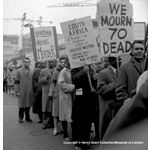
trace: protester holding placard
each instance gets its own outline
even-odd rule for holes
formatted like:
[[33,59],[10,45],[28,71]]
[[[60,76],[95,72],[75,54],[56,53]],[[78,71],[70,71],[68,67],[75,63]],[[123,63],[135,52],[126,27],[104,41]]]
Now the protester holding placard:
[[62,125],[64,132],[64,139],[65,141],[69,141],[69,138],[67,129],[68,123],[72,122],[71,116],[72,110],[72,93],[75,87],[73,83],[72,85],[72,82],[70,70],[70,66],[68,58],[67,57],[65,64],[65,66],[61,71],[59,75],[58,81],[59,93],[59,120],[62,121]]
[[52,76],[54,71],[54,65],[55,67],[54,60],[48,60],[47,68],[41,70],[40,74],[39,81],[42,85],[42,111],[44,114],[44,124],[43,129],[46,129],[48,127],[53,127],[52,114],[52,103],[53,102],[49,101],[48,95],[50,86],[52,80]]
[[135,92],[137,81],[139,77],[145,70],[145,63],[146,65],[145,56],[145,46],[143,42],[141,41],[135,41],[134,43],[133,41],[131,55],[132,57],[130,61],[122,66],[118,69],[118,77],[116,87],[116,97],[118,101],[124,102],[130,98],[135,94]]
[[59,58],[59,62],[55,69],[54,74],[53,72],[52,82],[50,86],[49,95],[49,100],[52,100],[52,113],[54,124],[53,136],[56,136],[59,132],[60,134],[61,130],[58,125],[60,124],[58,124],[59,118],[59,95],[58,80],[59,75],[61,71],[64,67],[65,66],[66,56],[62,56]]
[[100,72],[99,71],[98,77],[98,81],[97,86],[99,97],[100,117],[99,122],[100,120],[100,139],[102,139],[105,132],[109,124],[113,117],[113,108],[110,107],[114,102],[116,99],[115,93],[116,81],[117,75],[116,77],[117,62],[115,57],[109,57],[108,60],[110,65],[106,68]]
[[[74,146],[77,147],[85,148],[87,145],[82,143],[83,142],[88,142],[90,139],[91,126],[92,122],[96,123],[96,118],[98,114],[98,112],[96,108],[96,105],[98,108],[98,98],[96,92],[96,86],[97,82],[94,78],[94,73],[91,67],[89,70],[89,66],[85,66],[83,67],[72,69],[72,74],[73,82],[75,85],[75,90],[74,94],[72,110],[72,121],[73,119],[72,126],[72,137],[73,141],[77,141],[78,143]],[[99,137],[97,129],[96,131],[95,129],[97,138]],[[100,125],[96,124],[96,127]],[[91,81],[91,86],[90,84]]]

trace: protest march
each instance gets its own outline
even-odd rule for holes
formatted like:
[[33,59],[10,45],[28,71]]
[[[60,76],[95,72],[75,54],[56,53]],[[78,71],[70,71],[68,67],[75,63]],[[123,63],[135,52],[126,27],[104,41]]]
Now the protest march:
[[[28,27],[29,31],[31,49],[30,53],[32,57],[25,55],[20,59],[14,58],[7,62],[3,69],[3,92],[17,99],[16,118],[15,122],[23,127],[26,122],[29,124],[39,124],[38,128],[43,130],[52,129],[52,138],[56,138],[60,134],[62,143],[67,146],[70,145],[72,149],[78,150],[99,149],[103,150],[130,149],[134,148],[139,150],[148,148],[147,136],[148,118],[148,24],[142,21],[138,22],[135,21],[134,4],[127,0],[101,0],[95,4],[96,17],[87,16],[69,19],[59,23],[62,33],[58,33],[56,24],[47,26],[41,25],[37,26],[31,25]],[[38,120],[34,120],[33,115],[37,116]],[[52,150],[57,148],[50,147]]]

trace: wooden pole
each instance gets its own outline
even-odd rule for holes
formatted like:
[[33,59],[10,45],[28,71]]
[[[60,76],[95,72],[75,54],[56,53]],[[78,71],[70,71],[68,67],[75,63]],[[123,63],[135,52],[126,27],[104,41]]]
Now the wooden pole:
[[119,65],[119,56],[117,56],[117,70],[120,66]]
[[[90,76],[89,71],[89,69],[87,73],[90,86],[91,92],[95,91],[93,89],[93,88]],[[88,67],[89,67],[89,66],[88,65]]]

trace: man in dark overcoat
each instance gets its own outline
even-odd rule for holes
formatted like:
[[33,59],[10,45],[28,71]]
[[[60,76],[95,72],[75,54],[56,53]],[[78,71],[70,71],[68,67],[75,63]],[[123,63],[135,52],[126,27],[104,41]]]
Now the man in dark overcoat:
[[127,63],[121,66],[118,70],[118,76],[116,86],[116,96],[117,100],[122,102],[123,103],[130,98],[135,94],[136,84],[137,86],[137,81],[139,77],[145,70],[145,63],[146,65],[145,56],[145,46],[143,42],[141,41],[134,41],[132,45],[131,58],[131,60]]
[[40,62],[36,62],[35,64],[35,68],[33,74],[32,82],[33,88],[34,97],[33,108],[33,113],[37,113],[39,118],[39,122],[37,123],[42,123],[43,121],[42,105],[42,86],[39,82],[39,78],[42,67],[42,64]]
[[109,66],[103,70],[99,72],[97,79],[98,81],[97,85],[97,89],[99,96],[99,100],[100,120],[99,118],[100,124],[100,130],[99,128],[100,134],[100,138],[101,140],[109,124],[113,117],[113,115],[110,109],[111,104],[113,104],[116,99],[115,95],[116,79],[117,76],[116,75],[117,62],[115,57],[110,57],[108,58],[109,62]]
[[[88,146],[84,144],[79,144],[79,143],[89,141],[90,139],[91,125],[96,116],[97,109],[96,106],[98,107],[98,97],[95,91],[97,82],[94,78],[93,69],[88,67],[89,66],[85,66],[83,67],[72,69],[72,80],[74,85],[75,83],[75,89],[73,97],[72,116],[72,139],[73,141],[77,141],[80,142],[75,146],[77,147],[84,148]],[[90,82],[91,80],[91,84],[90,86]]]

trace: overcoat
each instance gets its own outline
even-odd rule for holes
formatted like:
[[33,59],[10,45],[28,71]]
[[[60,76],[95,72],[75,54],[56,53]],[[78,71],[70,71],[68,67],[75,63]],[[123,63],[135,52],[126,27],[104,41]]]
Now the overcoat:
[[52,77],[54,69],[46,68],[44,69],[42,69],[40,73],[39,81],[42,85],[42,112],[52,112],[52,101],[50,101],[48,97],[50,85],[52,80]]
[[99,95],[99,104],[100,116],[99,123],[100,125],[99,127],[100,135],[101,140],[103,136],[105,131],[109,124],[112,118],[112,115],[110,111],[109,105],[116,99],[115,96],[115,87],[116,79],[116,75],[112,68],[109,65],[107,68],[99,72],[98,77],[98,81],[97,88]]
[[59,117],[59,94],[58,83],[58,79],[60,72],[60,70],[59,72],[56,68],[53,74],[52,81],[49,92],[49,96],[52,96],[53,97],[52,102],[52,116],[55,117]]
[[145,70],[145,63],[144,59],[141,63],[138,63],[134,58],[130,58],[132,59],[127,63],[122,66],[118,69],[118,76],[116,86],[116,96],[117,100],[123,101],[123,102],[129,98],[131,98],[133,94],[135,91],[137,83],[137,81],[139,77]]
[[23,66],[22,68],[18,69],[16,73],[16,82],[17,80],[19,84],[18,87],[19,96],[18,99],[18,104],[19,108],[26,107],[31,107],[33,103],[33,97],[32,82],[33,71],[31,70],[27,71]]
[[71,74],[68,68],[65,68],[61,70],[58,80],[59,94],[59,119],[62,121],[72,122],[71,118],[72,108],[72,97],[71,92],[73,91],[74,87],[74,85],[72,83]]

